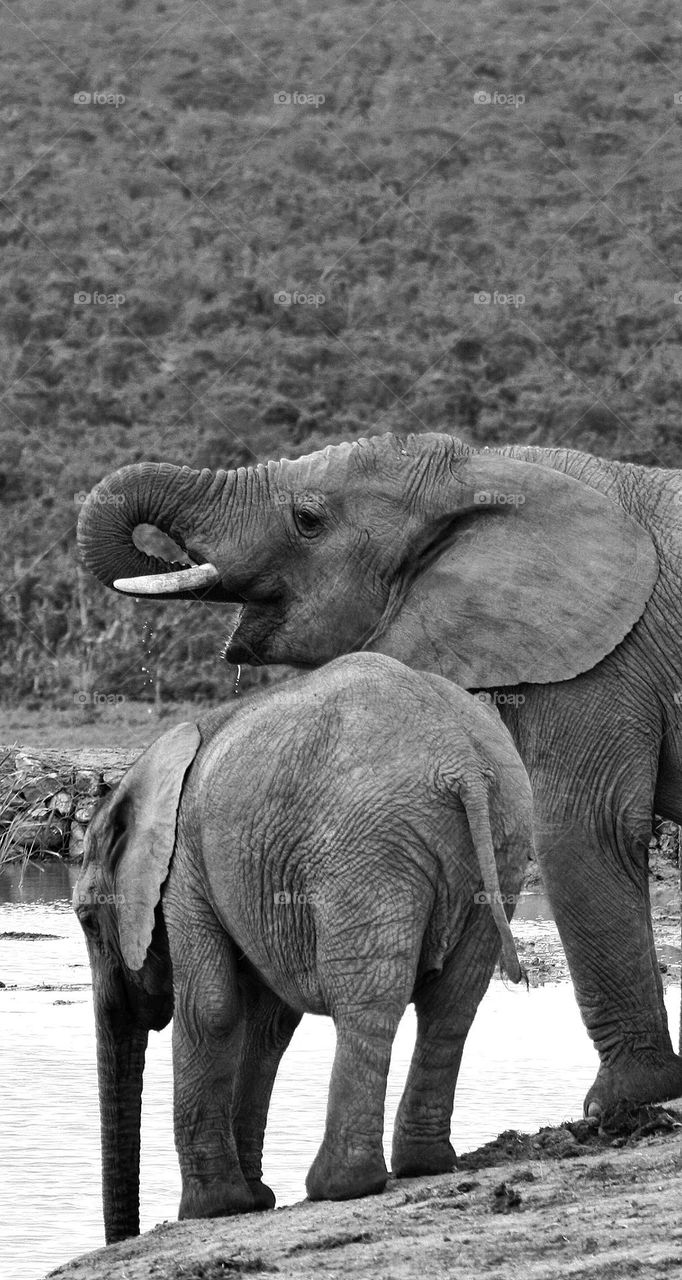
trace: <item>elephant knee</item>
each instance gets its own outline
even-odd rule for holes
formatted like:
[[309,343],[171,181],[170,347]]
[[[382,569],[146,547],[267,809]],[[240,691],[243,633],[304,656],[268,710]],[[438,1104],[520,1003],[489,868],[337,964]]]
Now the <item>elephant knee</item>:
[[202,1025],[203,1033],[206,1038],[218,1040],[227,1038],[233,1035],[241,1025],[242,1013],[239,1003],[232,1005],[222,1002],[218,1004],[211,1004],[202,1014]]
[[207,990],[205,984],[192,983],[189,988],[176,987],[175,998],[175,1021],[178,1028],[190,1042],[223,1041],[233,1036],[241,1024],[243,1015],[242,1004],[237,989],[228,988]]
[[202,1039],[221,1040],[233,1035],[242,1018],[243,1004],[232,943],[227,937],[206,929],[205,921],[201,920],[187,943],[185,934],[175,929],[171,932],[171,956],[175,995],[175,1018],[182,1026],[191,1042]]

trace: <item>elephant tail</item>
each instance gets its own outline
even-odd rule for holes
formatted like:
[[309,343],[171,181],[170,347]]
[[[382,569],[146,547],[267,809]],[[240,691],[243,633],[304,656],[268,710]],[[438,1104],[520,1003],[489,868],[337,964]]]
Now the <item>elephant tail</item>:
[[518,983],[524,980],[528,986],[527,975],[519,960],[514,940],[504,906],[500,887],[490,820],[488,787],[483,777],[466,783],[459,779],[456,793],[464,807],[486,894],[502,943],[502,962],[504,970],[512,982]]

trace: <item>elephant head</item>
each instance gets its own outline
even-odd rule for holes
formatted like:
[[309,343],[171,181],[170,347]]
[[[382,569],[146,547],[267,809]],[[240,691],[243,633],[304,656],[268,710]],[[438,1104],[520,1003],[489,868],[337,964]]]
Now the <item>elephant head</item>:
[[390,435],[332,447],[300,459],[215,474],[155,463],[125,467],[100,483],[82,507],[78,540],[86,563],[107,585],[132,594],[231,602],[243,606],[224,650],[230,662],[318,665],[342,653],[366,648],[383,651],[415,667],[442,673],[468,688],[564,680],[594,666],[621,641],[643,612],[659,571],[650,535],[613,499],[559,469],[493,452],[473,453],[447,435],[426,434],[401,438]]
[[74,891],[73,905],[85,934],[92,972],[96,1031],[102,1150],[102,1177],[106,1243],[139,1233],[139,1140],[143,1069],[148,1032],[166,1027],[173,1014],[172,972],[166,931],[160,904],[161,889],[169,870],[175,841],[176,819],[185,776],[202,740],[196,725],[181,723],[154,743],[131,768],[117,789],[101,803],[87,831],[83,867]]

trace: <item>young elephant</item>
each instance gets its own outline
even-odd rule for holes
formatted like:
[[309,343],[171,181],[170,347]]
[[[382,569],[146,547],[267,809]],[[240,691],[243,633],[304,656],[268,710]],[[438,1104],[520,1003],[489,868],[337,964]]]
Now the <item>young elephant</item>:
[[525,770],[496,712],[440,676],[420,674],[385,656],[362,653],[343,657],[314,672],[165,733],[143,754],[93,817],[73,903],[86,935],[93,975],[102,1129],[105,1223],[108,1242],[138,1232],[140,1096],[147,1033],[173,1019],[174,1125],[182,1176],[181,1218],[219,1215],[274,1206],[273,1193],[261,1182],[263,1139],[269,1101],[278,1064],[304,1011],[332,1016],[338,1033],[324,1139],[306,1180],[310,1198],[345,1198],[381,1191],[387,1177],[382,1145],[385,1089],[394,1034],[408,1001],[415,1002],[418,1022],[417,1042],[395,1126],[392,1163],[397,1176],[447,1171],[456,1162],[449,1135],[455,1085],[466,1035],[500,952],[512,981],[522,976],[508,922],[532,847],[531,793]]

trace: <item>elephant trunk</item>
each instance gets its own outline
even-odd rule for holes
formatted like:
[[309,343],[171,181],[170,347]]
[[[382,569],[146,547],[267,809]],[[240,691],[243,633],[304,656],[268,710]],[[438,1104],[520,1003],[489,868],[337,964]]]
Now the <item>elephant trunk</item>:
[[[86,566],[108,586],[121,583],[120,588],[134,594],[158,594],[168,598],[197,598],[222,602],[237,599],[220,585],[220,572],[206,556],[207,532],[223,519],[225,510],[245,487],[245,471],[199,471],[162,463],[144,463],[122,468],[106,477],[89,494],[81,510],[78,526],[78,545]],[[146,529],[148,549],[143,549],[145,530],[136,533],[140,526],[153,526]],[[127,580],[140,581],[141,589],[123,585]],[[157,584],[144,589],[144,580]],[[171,557],[162,559],[157,548]]]
[[116,1024],[120,1019],[120,1012],[113,1016],[109,1010],[96,1006],[96,1028],[102,1159],[102,1184],[105,1237],[107,1245],[139,1234],[139,1177],[141,1109],[143,1074],[148,1032],[146,1027],[132,1024],[122,1028]]

